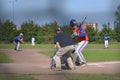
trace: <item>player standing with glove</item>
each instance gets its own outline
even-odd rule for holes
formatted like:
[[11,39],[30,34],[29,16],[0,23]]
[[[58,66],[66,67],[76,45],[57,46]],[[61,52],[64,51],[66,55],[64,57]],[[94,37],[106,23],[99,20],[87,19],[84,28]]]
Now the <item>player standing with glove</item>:
[[[73,27],[73,32],[72,36],[77,39],[78,43],[75,48],[76,61],[75,64],[78,65],[82,64],[86,64],[86,61],[82,53],[82,51],[88,43],[89,38],[88,37],[85,31],[86,27],[83,23],[78,25],[76,21],[77,20],[71,20],[70,22],[70,26]],[[79,61],[78,62],[78,60],[79,60]],[[81,62],[81,63],[80,64],[80,62]]]

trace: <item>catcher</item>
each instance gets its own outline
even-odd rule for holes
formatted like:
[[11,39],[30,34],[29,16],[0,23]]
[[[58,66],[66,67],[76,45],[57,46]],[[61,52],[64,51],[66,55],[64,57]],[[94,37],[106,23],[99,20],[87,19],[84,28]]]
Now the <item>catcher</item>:
[[21,32],[19,36],[15,36],[14,41],[15,46],[14,50],[19,50],[20,44],[24,43],[23,42],[23,32],[22,34]]
[[63,32],[61,32],[58,28],[56,31],[57,33],[54,37],[54,42],[56,46],[58,49],[58,50],[55,55],[54,57],[55,59],[56,69],[54,70],[61,70],[62,68],[61,61],[64,60],[64,59],[61,60],[61,57],[64,56],[66,57],[66,60],[68,64],[70,70],[73,70],[74,69],[74,65],[72,59],[70,55],[73,51],[74,49],[74,44],[71,38]]
[[[50,67],[52,69],[56,68],[55,57],[56,52],[60,49],[57,47],[59,46],[55,45],[54,53],[52,57],[51,56]],[[61,63],[61,68],[64,69],[69,69],[68,62],[67,64],[67,59],[65,55],[64,55],[60,57]],[[61,32],[62,32],[61,28],[59,28],[61,27],[57,28],[56,32],[55,30],[56,34],[54,37]],[[71,54],[70,57],[72,58]]]

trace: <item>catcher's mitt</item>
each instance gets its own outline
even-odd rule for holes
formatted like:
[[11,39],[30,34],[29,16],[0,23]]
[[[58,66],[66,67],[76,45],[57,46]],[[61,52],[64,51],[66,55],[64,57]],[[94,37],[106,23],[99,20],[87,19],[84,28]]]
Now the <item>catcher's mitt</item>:
[[20,41],[21,45],[23,43],[23,39],[20,39],[19,43]]

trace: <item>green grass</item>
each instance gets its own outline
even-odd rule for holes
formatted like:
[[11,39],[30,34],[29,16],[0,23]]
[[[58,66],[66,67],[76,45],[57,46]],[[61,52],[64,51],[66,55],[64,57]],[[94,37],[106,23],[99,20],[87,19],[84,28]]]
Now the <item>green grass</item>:
[[55,46],[52,44],[37,44],[34,46],[33,46],[30,44],[23,44],[22,46],[21,44],[21,48],[31,48],[35,49],[36,48],[53,48]]
[[1,52],[0,53],[0,63],[8,63],[13,62],[5,53]]
[[[62,73],[64,74],[54,74],[43,75],[47,77],[48,76],[52,76],[53,78],[53,75],[55,76],[59,76],[60,75],[61,76],[61,80],[64,80],[62,79],[67,80],[120,80],[120,74],[66,74]],[[35,74],[33,75],[27,75],[13,74],[0,74],[0,80],[38,80],[38,79],[34,79],[32,76],[36,76]],[[42,78],[40,79],[40,77],[39,80],[44,79]],[[37,74],[38,77],[40,75]]]
[[[100,61],[113,61],[120,60],[120,52],[119,54],[120,50],[106,50],[108,49],[100,50],[89,50],[85,49],[83,52],[83,54],[85,58],[87,61],[87,62]],[[52,50],[49,51],[39,52],[43,54],[51,57],[52,56],[54,51],[53,50],[51,51]],[[74,54],[71,55],[74,57]]]
[[85,50],[83,51],[83,55],[84,55],[86,60],[89,61],[113,61],[120,60],[120,53],[119,52],[120,50]]
[[[85,47],[88,48],[104,48],[104,44],[89,44]],[[120,43],[109,43],[109,48],[120,48]]]
[[29,75],[23,75],[11,74],[0,74],[0,80],[36,80]]
[[67,80],[120,80],[120,74],[68,74],[70,75],[65,75],[67,78]]
[[[30,44],[22,44],[21,43],[20,48],[27,49],[28,48],[33,49],[46,48],[54,48],[54,45],[52,44],[37,44],[34,46],[33,46]],[[0,44],[0,49],[13,49],[14,48],[14,44]]]
[[[54,44],[37,44],[34,46],[33,46],[30,44],[21,44],[21,46],[20,47],[25,49],[28,48],[32,49],[41,48],[54,48]],[[14,44],[0,44],[0,49],[13,49],[14,48]],[[88,44],[86,48],[104,48],[104,44]],[[120,48],[120,43],[110,43],[109,46],[109,48]]]

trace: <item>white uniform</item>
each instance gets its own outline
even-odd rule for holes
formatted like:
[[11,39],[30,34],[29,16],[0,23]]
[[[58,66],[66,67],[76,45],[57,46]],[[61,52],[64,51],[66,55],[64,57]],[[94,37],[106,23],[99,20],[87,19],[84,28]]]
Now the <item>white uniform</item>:
[[84,41],[86,40],[80,42],[76,45],[75,50],[75,54],[77,58],[78,55],[80,62],[87,64],[86,63],[86,61],[81,51],[83,50],[88,43],[88,41]]
[[35,44],[35,38],[33,36],[31,40],[31,45],[34,46]]

